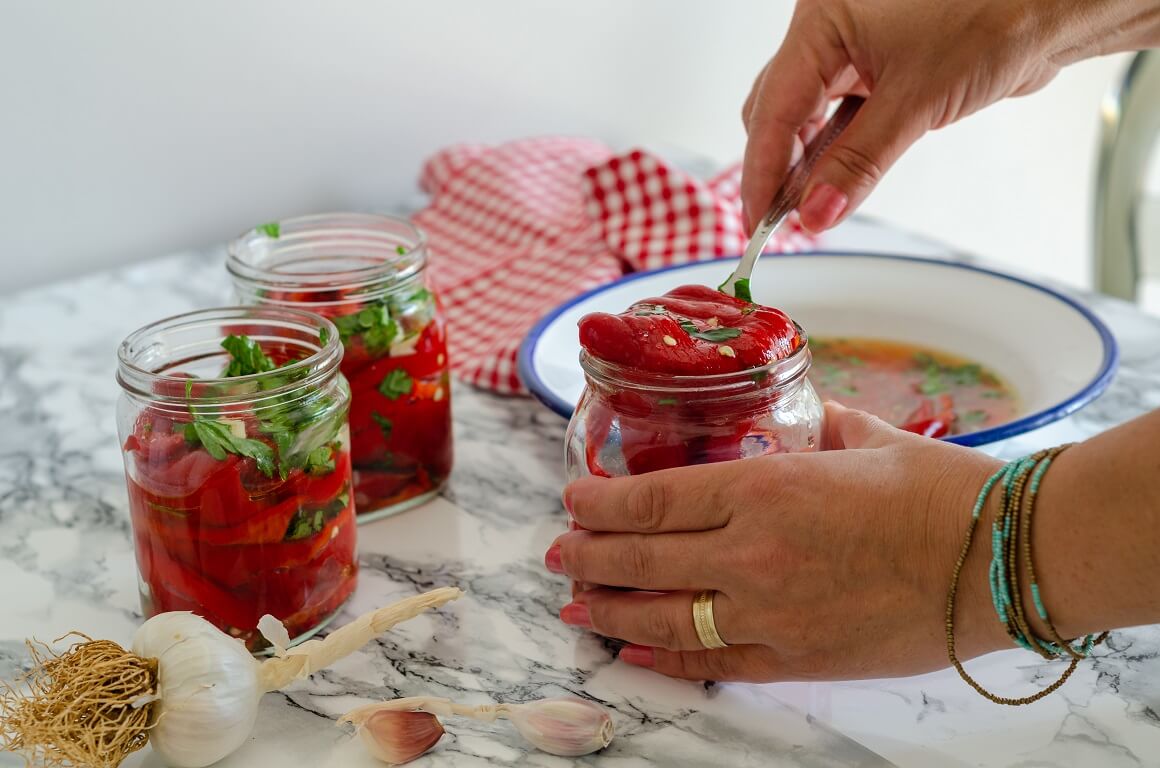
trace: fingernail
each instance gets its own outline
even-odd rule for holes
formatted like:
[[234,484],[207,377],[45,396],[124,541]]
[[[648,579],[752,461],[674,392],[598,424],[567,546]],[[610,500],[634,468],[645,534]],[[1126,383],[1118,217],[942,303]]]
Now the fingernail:
[[561,547],[558,545],[554,545],[547,550],[545,557],[545,565],[548,570],[554,573],[560,574],[564,574],[564,568],[562,562]]
[[591,624],[589,610],[586,605],[577,603],[570,603],[561,608],[560,617],[563,622],[568,625],[587,628],[591,628]]
[[796,166],[801,160],[804,155],[804,147],[803,138],[800,136],[795,136],[791,153],[790,167]]
[[563,491],[562,496],[562,502],[565,509],[571,516],[573,513],[571,494],[571,486],[566,486]]
[[655,652],[652,647],[636,645],[625,645],[618,654],[618,658],[629,664],[645,667],[652,667],[655,663]]
[[844,212],[848,204],[848,197],[836,187],[827,183],[821,183],[813,188],[804,202],[799,208],[799,215],[802,226],[807,230],[813,233],[819,233],[830,228]]
[[742,221],[744,230],[747,234],[752,231],[751,220],[749,214],[747,203],[743,199],[742,206]]

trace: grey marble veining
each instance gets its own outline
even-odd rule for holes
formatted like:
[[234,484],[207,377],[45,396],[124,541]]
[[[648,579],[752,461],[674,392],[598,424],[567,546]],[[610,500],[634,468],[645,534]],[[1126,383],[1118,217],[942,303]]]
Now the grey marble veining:
[[[1160,628],[1120,631],[1061,691],[1035,706],[1011,710],[981,700],[948,671],[901,680],[825,684],[703,685],[675,681],[614,661],[610,643],[560,624],[556,614],[567,598],[567,585],[543,570],[541,555],[566,522],[561,506],[563,420],[529,399],[497,397],[461,386],[455,389],[456,471],[442,500],[360,529],[361,585],[340,619],[436,585],[456,584],[468,591],[464,599],[398,628],[337,665],[264,700],[254,739],[222,766],[375,766],[333,721],[343,711],[371,700],[410,695],[446,696],[469,703],[516,701],[566,693],[597,699],[612,709],[619,736],[608,751],[574,762],[601,766],[803,766],[1160,765]],[[231,301],[220,249],[165,258],[5,297],[0,302],[0,677],[11,678],[24,662],[23,637],[50,639],[74,628],[126,643],[141,619],[121,463],[114,421],[116,343],[131,330],[164,316]],[[998,455],[1013,456],[1054,442],[1082,438],[1160,404],[1160,324],[1115,301],[1092,299],[1123,345],[1121,372],[1106,396],[1066,421],[989,448]],[[507,726],[451,721],[439,747],[414,765],[465,766],[505,765],[562,766],[573,762],[528,750]],[[1046,684],[1058,670],[1033,655],[1011,650],[971,663],[982,680],[1011,689]],[[159,766],[157,758],[145,750],[126,765]],[[21,765],[12,756],[0,756],[0,765]]]

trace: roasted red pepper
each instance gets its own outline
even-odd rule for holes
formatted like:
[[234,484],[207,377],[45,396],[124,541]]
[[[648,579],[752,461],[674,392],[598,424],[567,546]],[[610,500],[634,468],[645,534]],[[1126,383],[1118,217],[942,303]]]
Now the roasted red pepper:
[[[803,344],[801,334],[789,317],[779,310],[732,297],[707,287],[691,285],[678,288],[660,297],[644,299],[621,314],[591,313],[580,320],[580,342],[590,357],[631,371],[660,376],[695,376],[736,373],[764,366],[793,354]],[[679,393],[652,396],[636,391],[609,391],[590,402],[585,421],[586,457],[590,474],[605,476],[617,473],[619,468],[605,466],[604,451],[614,434],[628,474],[638,474],[674,467],[743,458],[745,440],[753,430],[752,420],[733,412],[735,404],[684,401]]]
[[[359,515],[386,508],[432,492],[449,476],[453,464],[449,374],[445,326],[437,299],[422,288],[410,295],[365,305],[339,291],[270,295],[267,299],[279,304],[301,302],[301,307],[329,317],[338,325],[345,349],[341,370],[351,386],[352,404],[349,418],[355,501]],[[427,318],[417,324],[410,320],[420,316]]]
[[582,318],[579,325],[581,345],[594,356],[602,360],[648,372],[681,375],[702,375],[733,372],[759,367],[788,356],[800,346],[800,335],[790,318],[779,310],[744,301],[704,286],[691,285],[677,288],[662,296],[639,301],[621,314],[593,313]]

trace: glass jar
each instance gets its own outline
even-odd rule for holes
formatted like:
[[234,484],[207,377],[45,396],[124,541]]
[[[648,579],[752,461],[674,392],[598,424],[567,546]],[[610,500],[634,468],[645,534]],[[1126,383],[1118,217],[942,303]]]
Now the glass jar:
[[602,361],[582,351],[580,360],[587,384],[566,433],[566,470],[569,481],[589,474],[607,477],[635,475],[667,468],[710,463],[780,453],[816,451],[820,447],[823,406],[806,376],[812,359],[806,342],[789,357],[762,367],[735,373],[693,376],[647,373]]
[[374,519],[420,504],[437,494],[452,469],[452,430],[446,332],[441,306],[424,281],[428,255],[425,235],[405,219],[368,214],[327,214],[290,219],[257,227],[231,243],[227,265],[242,303],[294,307],[322,315],[334,321],[345,349],[341,370],[351,384],[353,399],[350,420],[356,508],[360,521]]
[[133,333],[120,345],[117,378],[123,391],[117,408],[143,609],[147,616],[174,610],[191,610],[258,651],[267,645],[255,627],[266,612],[280,619],[296,642],[322,628],[353,593],[357,579],[356,536],[348,431],[349,387],[338,371],[342,353],[334,324],[320,317],[296,310],[242,307],[199,311],[159,321]]

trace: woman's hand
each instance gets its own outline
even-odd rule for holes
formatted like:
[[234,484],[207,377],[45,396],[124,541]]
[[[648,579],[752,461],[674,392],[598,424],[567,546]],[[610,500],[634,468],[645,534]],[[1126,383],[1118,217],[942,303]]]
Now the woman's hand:
[[[565,490],[565,504],[582,530],[560,536],[546,555],[547,566],[578,581],[609,586],[581,592],[561,613],[563,620],[630,643],[619,657],[669,675],[697,679],[761,681],[857,678],[918,673],[947,666],[944,617],[947,589],[978,490],[1000,464],[984,454],[895,430],[874,417],[831,404],[827,408],[827,446],[846,449],[810,454],[790,454],[664,471],[628,478],[578,480]],[[956,639],[960,655],[966,659],[1010,644],[992,611],[986,578],[987,554],[979,544],[965,567],[956,616]],[[693,626],[691,607],[696,591],[718,589],[714,609],[718,631],[731,648],[703,651]]]
[[811,231],[825,231],[858,207],[901,154],[925,132],[948,125],[1002,98],[1031,93],[1048,83],[1063,65],[1091,55],[1152,45],[1160,34],[1160,13],[1151,0],[955,0],[800,0],[781,48],[759,75],[741,113],[748,133],[742,181],[742,201],[750,230],[766,210],[804,136],[821,119],[830,100],[853,92],[869,97],[851,125],[819,161],[812,174],[799,210],[802,224]]

